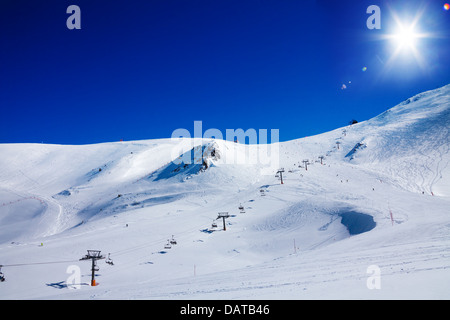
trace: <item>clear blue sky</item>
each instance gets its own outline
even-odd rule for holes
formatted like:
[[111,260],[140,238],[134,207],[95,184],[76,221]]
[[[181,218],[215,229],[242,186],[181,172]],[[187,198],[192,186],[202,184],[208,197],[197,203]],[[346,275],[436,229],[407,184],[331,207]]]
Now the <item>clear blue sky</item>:
[[[203,120],[203,129],[216,128],[225,133],[225,129],[279,129],[281,141],[322,133],[348,124],[351,119],[365,121],[417,93],[450,83],[450,12],[443,9],[444,1],[310,0],[82,0],[0,0],[0,143],[42,142],[46,143],[81,144],[127,140],[169,138],[176,128],[186,128],[193,133],[194,121]],[[403,21],[417,20],[416,30],[427,34],[416,41],[416,54],[405,52],[395,56],[393,42],[382,38],[395,27],[394,15]],[[68,30],[66,8],[73,3],[81,8],[81,30]],[[381,29],[369,30],[366,25],[368,6],[375,4],[381,9]]]

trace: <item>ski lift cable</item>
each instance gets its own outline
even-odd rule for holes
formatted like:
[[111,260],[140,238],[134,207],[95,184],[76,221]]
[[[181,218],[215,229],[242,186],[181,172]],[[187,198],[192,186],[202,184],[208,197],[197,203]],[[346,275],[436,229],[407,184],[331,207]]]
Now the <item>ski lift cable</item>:
[[132,247],[123,249],[115,252],[111,252],[111,255],[118,256],[129,253],[135,251],[146,249],[151,246],[154,245],[158,245],[165,241],[161,238],[162,239],[157,239],[147,242],[145,242],[139,245]]
[[[145,249],[153,245],[158,245],[167,240],[167,238],[158,238],[160,239],[155,239],[151,241],[141,243],[141,244],[132,247],[124,248],[124,249],[113,252],[111,252],[111,255],[118,256],[131,252],[139,250]],[[192,228],[181,233],[182,234],[186,234],[193,231],[198,230],[199,227],[201,227],[202,226],[197,226],[197,227]]]
[[53,264],[66,263],[70,263],[77,262],[80,260],[69,260],[65,261],[59,261],[41,262],[24,263],[16,264],[10,264],[0,265],[0,267],[14,267],[23,266],[36,265]]
[[115,252],[111,252],[111,256],[112,255],[116,257],[122,255],[127,254],[131,252],[141,250],[146,249],[151,246],[158,245],[168,239],[163,240],[161,237],[161,239],[157,239],[147,242],[145,242],[141,244],[136,246],[123,249]]
[[[167,240],[167,238],[160,238],[154,240],[142,243],[136,246],[125,248],[124,249],[113,252],[111,252],[111,255],[116,256],[114,257],[130,253],[131,252],[146,249],[151,246],[154,245],[159,245]],[[183,232],[178,234],[186,234],[193,231],[198,230],[199,226],[201,229],[201,225],[196,227],[188,229],[190,230],[186,230]]]
[[160,244],[161,243],[168,239],[164,239],[166,240],[158,239],[156,239],[151,241],[145,242],[136,246],[123,249],[115,252],[111,252],[111,255],[115,256],[119,256],[125,254],[135,251],[148,248],[149,246],[154,245]]
[[[143,243],[134,247],[128,248],[114,252],[110,253],[115,256],[125,254],[133,251],[140,250],[146,248],[151,245],[155,245],[162,242],[164,240],[160,239],[155,240]],[[18,264],[10,264],[0,265],[0,267],[16,267],[20,266],[41,265],[49,264],[70,263],[77,262],[80,260],[78,259],[76,260],[55,261],[41,262],[22,263]]]
[[[75,260],[54,261],[40,262],[21,263],[17,264],[4,264],[0,265],[0,267],[17,267],[21,266],[42,265],[55,264],[66,263],[70,263],[79,262],[79,259]],[[110,253],[116,256],[128,253],[134,251],[146,248],[151,245],[155,245],[159,243],[161,243],[162,239],[157,239],[152,241],[140,244],[140,245]]]
[[[161,238],[162,239],[156,239],[151,241],[145,242],[135,246],[126,248],[113,252],[109,253],[112,255],[116,257],[130,253],[134,251],[137,251],[145,249],[153,245],[158,245],[165,241],[165,240]],[[184,234],[190,232],[188,231],[193,231],[198,229],[198,227],[195,227],[185,231],[181,233]]]
[[[116,256],[127,254],[131,252],[145,249],[153,245],[157,245],[166,240],[161,239],[157,239],[147,242],[142,243],[138,245],[113,252],[111,252],[111,255]],[[183,232],[183,234],[198,229],[198,227],[197,227],[189,229]],[[235,196],[233,197],[240,199],[239,195]],[[237,185],[239,190],[240,190],[239,184],[235,184]],[[239,203],[241,203],[240,200]]]
[[[152,245],[156,245],[161,243],[161,242],[165,240],[159,239],[155,239],[155,240],[143,243],[134,247],[128,248],[114,252],[110,253],[114,256],[120,256],[120,255],[129,253],[135,251],[147,248]],[[79,259],[75,260],[56,261],[38,262],[23,263],[15,264],[0,264],[0,267],[17,267],[21,266],[40,265],[53,264],[66,263],[70,263],[79,262]]]

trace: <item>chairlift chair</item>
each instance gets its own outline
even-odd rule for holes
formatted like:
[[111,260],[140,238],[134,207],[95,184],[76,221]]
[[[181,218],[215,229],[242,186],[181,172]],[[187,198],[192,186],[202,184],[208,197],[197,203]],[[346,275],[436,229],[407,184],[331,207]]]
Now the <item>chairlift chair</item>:
[[175,240],[173,235],[172,234],[172,239],[170,240],[170,244],[175,245],[177,244],[177,241]]
[[4,282],[5,281],[5,277],[3,273],[1,271],[1,265],[0,267],[0,282]]
[[168,240],[167,244],[163,247],[166,249],[171,249],[172,245],[171,247],[170,240]]
[[113,261],[110,257],[110,253],[108,253],[108,257],[105,261],[107,264],[114,265]]
[[217,224],[213,219],[212,228],[217,228]]

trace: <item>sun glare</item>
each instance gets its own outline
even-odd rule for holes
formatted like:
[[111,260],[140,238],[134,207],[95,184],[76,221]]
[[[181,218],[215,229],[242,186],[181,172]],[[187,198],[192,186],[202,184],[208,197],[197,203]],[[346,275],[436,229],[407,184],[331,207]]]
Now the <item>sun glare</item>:
[[413,26],[407,26],[409,27],[401,26],[400,26],[398,31],[397,32],[393,37],[396,41],[400,49],[408,48],[413,49],[414,49],[416,44],[416,40],[419,38],[419,34],[415,32]]
[[402,19],[394,12],[392,12],[394,23],[390,29],[391,33],[386,34],[382,37],[390,42],[391,54],[388,61],[387,66],[391,67],[397,62],[399,57],[401,56],[404,63],[411,63],[412,61],[416,61],[420,67],[424,68],[427,65],[419,50],[424,47],[424,43],[420,41],[431,36],[430,34],[421,32],[419,20],[424,12],[420,9],[413,18],[409,17],[409,18],[406,17]]

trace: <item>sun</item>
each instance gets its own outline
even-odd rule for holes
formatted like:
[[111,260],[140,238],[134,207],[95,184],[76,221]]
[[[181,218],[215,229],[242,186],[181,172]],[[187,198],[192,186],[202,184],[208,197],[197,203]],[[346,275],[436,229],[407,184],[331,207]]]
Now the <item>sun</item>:
[[420,33],[416,32],[413,25],[408,26],[400,25],[397,32],[393,34],[393,38],[397,44],[398,45],[398,49],[402,50],[406,48],[407,49],[409,49],[414,50],[416,47],[417,39],[420,38]]
[[417,21],[415,21],[408,23],[403,22],[397,19],[396,22],[396,28],[392,34],[388,35],[387,39],[390,39],[395,49],[394,52],[394,56],[398,56],[401,52],[404,55],[418,55],[418,49],[419,39],[424,38],[424,34],[418,31]]
[[426,63],[420,51],[425,45],[422,40],[429,37],[430,35],[420,30],[420,19],[424,11],[420,11],[412,18],[405,18],[401,19],[397,14],[393,13],[393,23],[390,28],[390,33],[384,35],[383,38],[389,41],[390,45],[389,46],[391,53],[390,57],[388,61],[388,65],[393,65],[395,61],[399,62],[399,58],[401,58],[401,62],[410,64],[414,61],[421,67],[425,67]]

